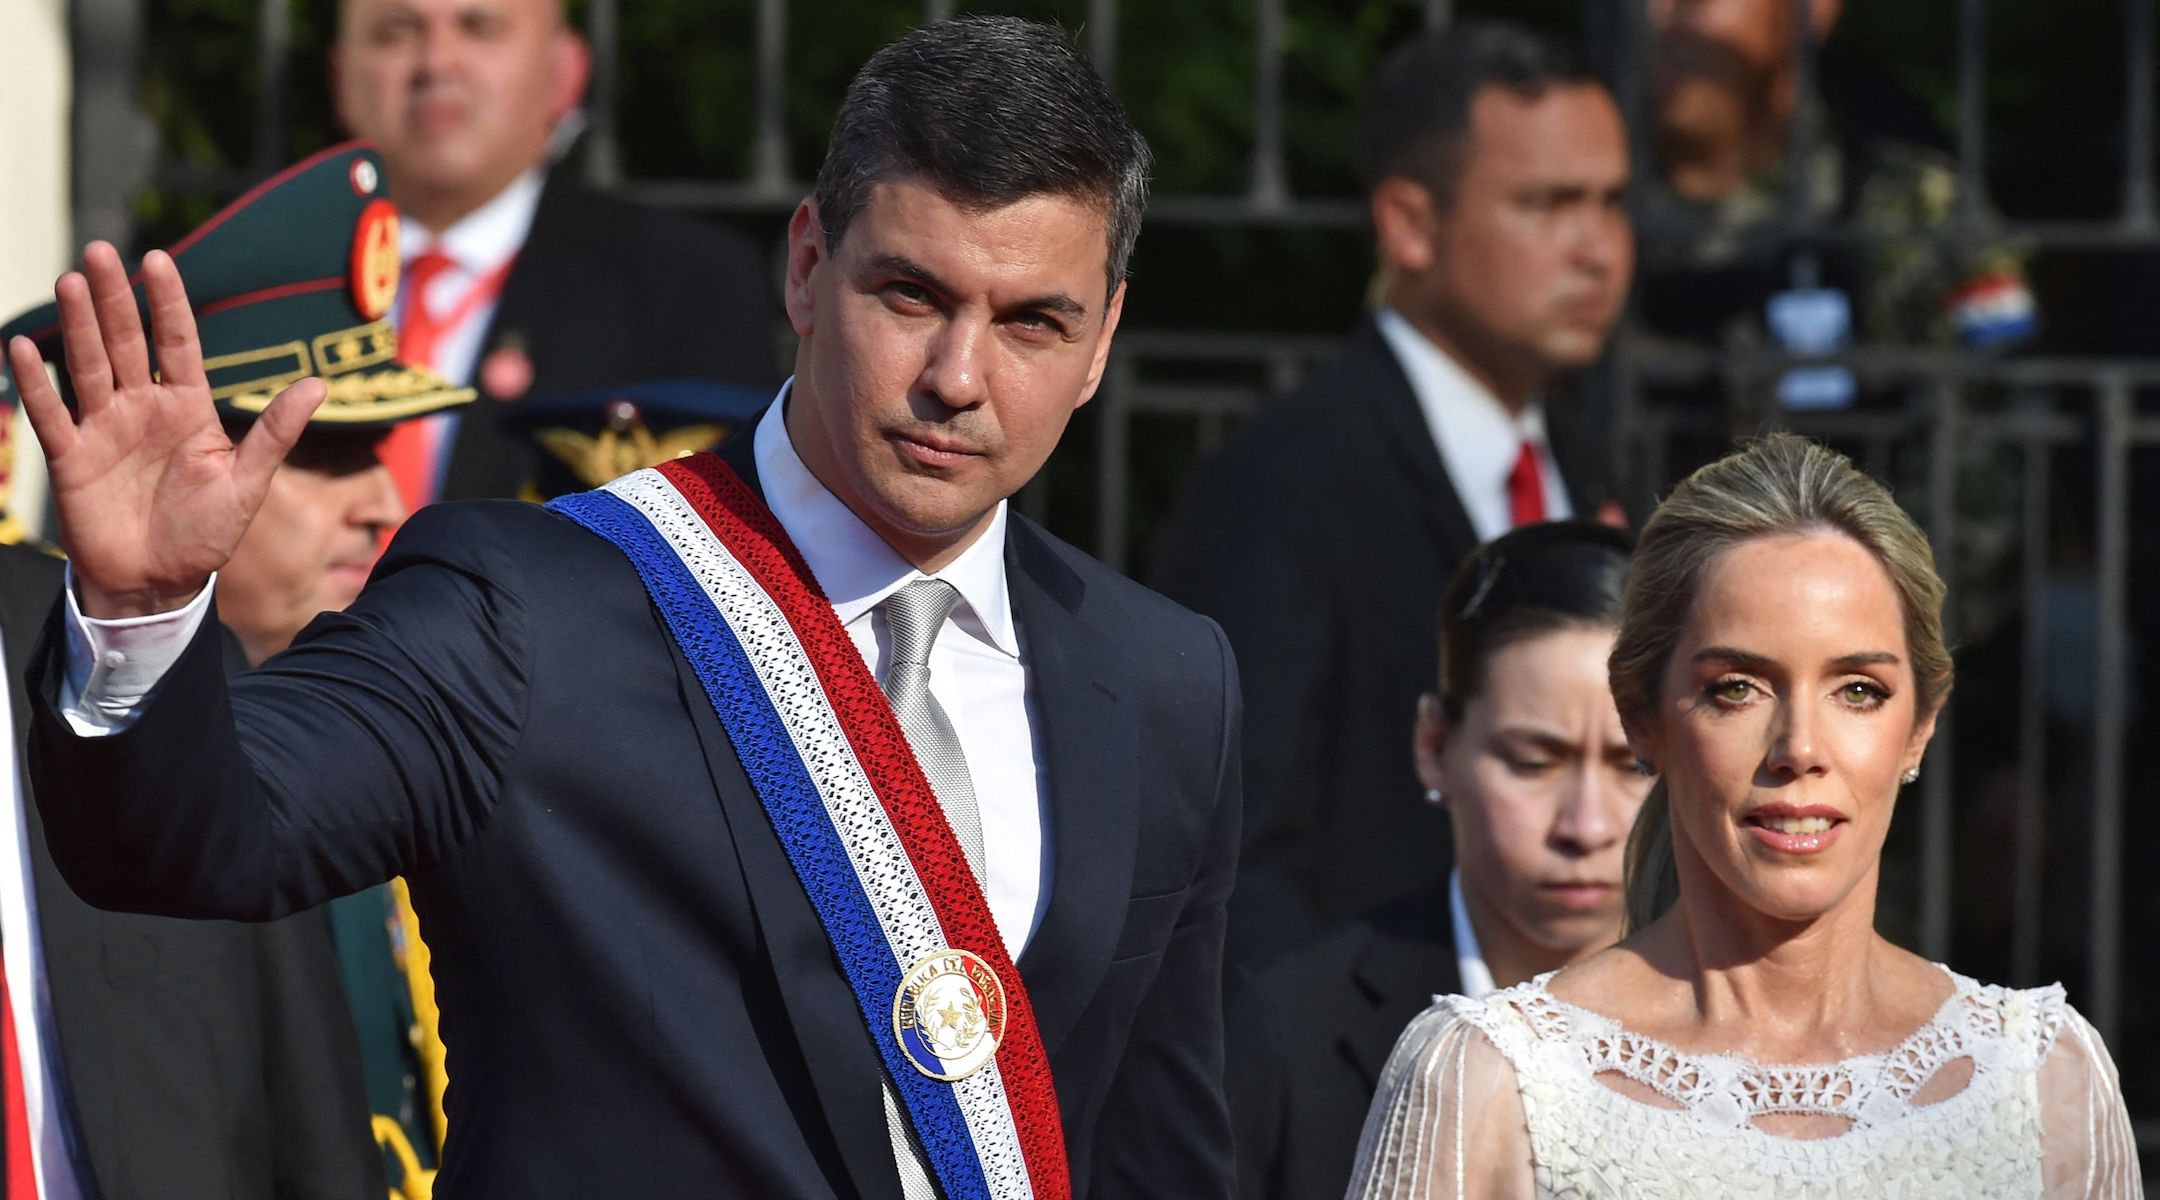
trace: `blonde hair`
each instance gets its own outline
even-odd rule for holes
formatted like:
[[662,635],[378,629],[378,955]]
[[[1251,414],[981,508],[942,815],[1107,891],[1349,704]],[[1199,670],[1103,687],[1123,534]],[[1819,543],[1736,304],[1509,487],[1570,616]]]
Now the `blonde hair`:
[[[1941,626],[1944,588],[1926,537],[1885,488],[1835,451],[1791,433],[1773,433],[1691,474],[1658,508],[1641,532],[1623,597],[1617,639],[1608,664],[1611,689],[1620,711],[1633,725],[1656,711],[1658,686],[1705,577],[1718,557],[1745,541],[1831,532],[1849,537],[1873,554],[1888,575],[1901,604],[1919,714],[1932,715],[1949,696],[1954,668]],[[1640,930],[1672,907],[1678,897],[1667,791],[1663,779],[1654,784],[1637,817],[1626,847],[1625,880],[1627,929]]]

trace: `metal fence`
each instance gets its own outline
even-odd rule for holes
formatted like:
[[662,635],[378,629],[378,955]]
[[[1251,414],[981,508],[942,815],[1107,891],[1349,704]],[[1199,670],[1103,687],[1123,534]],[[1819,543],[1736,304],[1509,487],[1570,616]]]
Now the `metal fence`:
[[[1868,468],[1896,481],[1951,570],[1952,607],[2017,613],[2015,711],[2007,843],[1958,853],[1968,787],[1951,755],[1931,755],[1913,832],[1910,935],[1924,955],[1953,961],[1960,880],[2008,881],[2008,983],[2031,984],[2063,960],[2057,930],[2079,939],[2072,996],[2112,1045],[2160,994],[2125,974],[2124,829],[2132,800],[2152,799],[2152,784],[2128,773],[2138,675],[2130,645],[2160,642],[2160,628],[2132,630],[2132,559],[2160,533],[2132,504],[2134,456],[2160,446],[2160,420],[2144,404],[2160,385],[2160,358],[1990,358],[1943,351],[1864,346],[1832,359],[1899,399],[1891,405],[1822,415],[1779,412],[1769,389],[1793,361],[1755,346],[1650,351],[1622,338],[1604,371],[1619,466],[1643,496],[1667,485],[1676,442],[1781,424],[1843,444]],[[1336,339],[1131,329],[1120,335],[1104,388],[1085,425],[1096,439],[1075,487],[1090,510],[1058,522],[1113,565],[1136,566],[1147,521],[1163,497],[1137,495],[1136,437],[1158,450],[1167,438],[1194,459],[1248,410],[1287,389]],[[595,180],[646,200],[700,211],[767,216],[786,212],[804,192],[810,164],[790,160],[783,84],[792,63],[789,0],[755,0],[755,110],[748,173],[733,180],[633,179],[623,170],[615,115],[622,73],[621,0],[589,0],[584,13],[596,60],[585,161]],[[1355,197],[1294,195],[1283,149],[1286,0],[1255,0],[1253,130],[1246,187],[1235,194],[1158,196],[1147,215],[1151,226],[1359,229],[1364,207]],[[2007,231],[2038,251],[2160,251],[2155,186],[2155,0],[2120,0],[2125,78],[2121,199],[2112,219],[2016,221]],[[1983,0],[1955,0],[1958,216],[1940,237],[1976,237],[1988,203]],[[1585,5],[1585,34],[1607,63],[1639,151],[1645,142],[1647,20],[1642,2]],[[253,173],[266,173],[287,159],[286,0],[261,0],[262,78]],[[79,63],[109,63],[140,30],[140,6],[127,0],[82,0],[77,23]],[[79,236],[120,234],[129,173],[86,169],[78,180]],[[77,145],[97,148],[130,131],[113,104],[114,72],[82,70]],[[1075,0],[1086,46],[1114,84],[1118,68],[1120,0]],[[1902,230],[1817,222],[1799,205],[1790,214],[1795,242],[1828,246],[1914,235]],[[1660,384],[1716,381],[1729,404],[1709,413],[1660,401]],[[2091,551],[2068,590],[2052,554],[2065,521],[2085,527]],[[2090,680],[2067,734],[2050,710],[2049,679]],[[2090,631],[2091,662],[2069,662],[2049,630],[2066,624],[2064,605],[2078,606],[2066,622]],[[1994,510],[1975,512],[1960,482],[1978,468],[2002,484]],[[2125,1046],[2125,1075],[2160,1067],[2160,1046]],[[164,174],[163,183],[231,191],[239,181]],[[1966,570],[1976,539],[1997,544],[1988,571]],[[1967,695],[1946,711],[1936,745],[1949,745]],[[1799,161],[1818,131],[1804,113],[1793,131]],[[1814,77],[1812,38],[1800,36],[1802,79]],[[1447,23],[1452,4],[1427,0],[1426,20]],[[949,16],[953,0],[927,0],[925,18]],[[1022,498],[1039,512],[1050,504],[1041,484]],[[2160,1129],[2140,1124],[2150,1161]],[[1807,29],[1807,0],[1798,0],[1794,19]]]

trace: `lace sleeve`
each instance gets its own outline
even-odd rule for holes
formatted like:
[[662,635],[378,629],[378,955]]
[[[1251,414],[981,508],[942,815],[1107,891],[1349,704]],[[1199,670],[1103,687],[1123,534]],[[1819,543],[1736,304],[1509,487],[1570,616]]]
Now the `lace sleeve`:
[[1412,1021],[1399,1039],[1386,1066],[1362,1134],[1348,1192],[1348,1200],[1464,1200],[1531,1196],[1533,1179],[1529,1138],[1513,1066],[1485,1035],[1443,1000]]
[[2144,1195],[2136,1148],[2114,1065],[2099,1036],[2081,1016],[2065,1007],[2064,1023],[2040,1069],[2038,1083],[2041,1110],[2043,1193],[2046,1200],[2140,1200]]

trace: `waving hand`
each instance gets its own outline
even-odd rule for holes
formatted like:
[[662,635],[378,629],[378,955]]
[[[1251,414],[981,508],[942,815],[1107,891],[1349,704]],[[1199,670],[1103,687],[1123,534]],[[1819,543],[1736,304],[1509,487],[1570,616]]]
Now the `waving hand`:
[[230,556],[263,501],[271,478],[325,395],[321,381],[306,378],[282,390],[237,445],[223,431],[206,378],[196,325],[177,269],[169,255],[153,250],[141,267],[160,370],[153,374],[137,303],[116,250],[98,241],[84,251],[84,272],[64,275],[55,287],[68,372],[80,409],[71,415],[47,377],[34,343],[16,337],[6,350],[30,420],[46,454],[54,506],[86,616],[108,618],[171,611],[192,599]]

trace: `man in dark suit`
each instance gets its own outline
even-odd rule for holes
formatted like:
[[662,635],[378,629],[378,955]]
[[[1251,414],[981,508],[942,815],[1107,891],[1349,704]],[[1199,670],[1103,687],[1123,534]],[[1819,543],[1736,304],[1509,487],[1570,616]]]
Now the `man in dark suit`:
[[[999,986],[1028,997],[1048,1070],[1027,1068],[1024,1035],[997,1043],[997,1072],[951,1085],[956,1104],[990,1086],[1045,1096],[1046,1111],[1011,1109],[1055,1154],[981,1162],[982,1188],[943,1187],[961,1154],[930,1158],[925,1124],[892,1108],[889,1090],[931,1095],[895,1061],[899,1000],[861,996],[817,905],[929,869],[924,859],[880,857],[862,877],[801,875],[759,775],[785,753],[854,762],[844,748],[736,741],[699,673],[704,647],[677,642],[626,554],[551,510],[512,504],[443,505],[414,517],[351,609],[321,618],[289,651],[226,687],[198,633],[145,698],[102,691],[95,643],[149,625],[176,631],[207,614],[205,579],[230,548],[170,531],[237,531],[318,388],[293,384],[230,455],[213,436],[177,271],[158,254],[144,264],[163,375],[152,380],[109,246],[60,283],[81,422],[41,386],[25,389],[73,545],[81,619],[49,636],[39,679],[35,772],[78,780],[74,797],[46,808],[57,860],[82,892],[111,907],[260,918],[405,873],[435,952],[452,1091],[440,1195],[870,1196],[1061,1193],[1227,1196],[1232,1163],[1221,1078],[1220,951],[1239,822],[1236,673],[1220,631],[1070,549],[1006,507],[1101,379],[1146,191],[1147,148],[1069,37],[1029,21],[983,17],[906,34],[865,65],[842,108],[818,187],[790,223],[787,307],[801,341],[795,378],[751,431],[688,469],[740,478],[787,539],[853,651],[895,700],[834,692],[839,711],[901,728],[919,761],[993,922]],[[169,470],[115,475],[108,464],[140,455]]]
[[1382,67],[1369,98],[1363,149],[1386,301],[1339,361],[1313,372],[1296,394],[1249,419],[1194,476],[1153,553],[1153,583],[1167,594],[1220,621],[1237,651],[1249,701],[1245,778],[1250,781],[1244,850],[1229,939],[1232,965],[1258,962],[1328,921],[1358,914],[1429,885],[1446,870],[1444,819],[1419,805],[1405,724],[1436,660],[1432,613],[1451,570],[1473,547],[1519,523],[1578,514],[1613,517],[1604,451],[1586,435],[1582,413],[1550,392],[1569,372],[1595,360],[1620,309],[1633,263],[1623,203],[1628,170],[1624,131],[1611,97],[1561,48],[1507,23],[1465,22],[1397,49]]
[[331,62],[336,108],[345,128],[381,149],[391,195],[405,220],[402,241],[405,281],[396,319],[407,355],[491,401],[399,431],[385,451],[410,509],[437,499],[515,497],[532,486],[542,452],[515,421],[514,404],[525,397],[674,377],[701,377],[769,390],[780,378],[771,272],[754,245],[731,230],[597,193],[554,160],[573,127],[590,70],[589,49],[565,18],[563,0],[343,0]]

